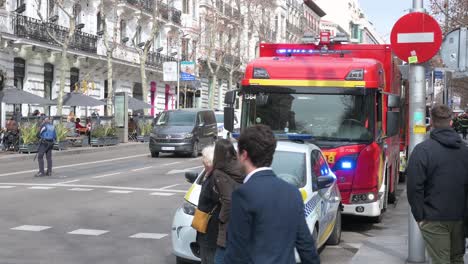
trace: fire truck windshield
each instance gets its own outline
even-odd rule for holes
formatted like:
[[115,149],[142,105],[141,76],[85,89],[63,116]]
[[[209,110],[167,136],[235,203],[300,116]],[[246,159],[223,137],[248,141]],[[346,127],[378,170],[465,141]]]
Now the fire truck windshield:
[[374,95],[365,95],[319,94],[285,94],[269,93],[261,95],[253,95],[245,94],[244,99],[243,110],[244,114],[243,125],[244,127],[256,124],[264,124],[269,126],[278,134],[290,133],[301,134],[307,134],[318,140],[329,141],[350,141],[367,142],[373,140],[374,130]]

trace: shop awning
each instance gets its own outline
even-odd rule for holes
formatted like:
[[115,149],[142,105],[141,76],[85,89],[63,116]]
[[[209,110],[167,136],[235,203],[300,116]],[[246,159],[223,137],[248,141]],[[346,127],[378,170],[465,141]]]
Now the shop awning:
[[[63,105],[66,106],[91,106],[89,107],[100,106],[105,105],[105,103],[99,100],[89,96],[80,93],[74,92],[70,92],[72,93],[65,93],[63,99]],[[57,98],[52,101],[57,102]]]
[[7,88],[2,91],[0,91],[0,102],[3,102],[7,104],[26,104],[47,105],[52,105],[55,103],[52,101],[44,98],[28,92],[15,88]]

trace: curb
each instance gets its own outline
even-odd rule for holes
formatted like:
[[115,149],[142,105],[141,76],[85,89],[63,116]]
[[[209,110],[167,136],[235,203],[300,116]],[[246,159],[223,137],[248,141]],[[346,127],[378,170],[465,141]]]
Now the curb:
[[[94,153],[101,152],[110,151],[123,148],[128,149],[132,149],[148,145],[148,143],[131,142],[133,143],[121,143],[115,146],[95,147],[78,147],[66,150],[59,151],[55,150],[53,152],[53,156],[56,157],[76,155],[90,153]],[[33,153],[31,154],[8,154],[4,156],[0,156],[0,161],[6,161],[10,160],[19,161],[24,161],[33,160],[37,153]]]

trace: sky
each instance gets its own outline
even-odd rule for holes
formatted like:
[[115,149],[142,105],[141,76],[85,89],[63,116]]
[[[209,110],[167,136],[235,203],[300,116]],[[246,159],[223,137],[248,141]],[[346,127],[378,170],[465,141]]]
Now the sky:
[[[366,16],[374,25],[376,29],[384,39],[389,41],[390,37],[391,30],[396,21],[402,16],[408,13],[412,6],[412,0],[358,0],[361,8],[364,12]],[[425,0],[426,5],[430,0]]]

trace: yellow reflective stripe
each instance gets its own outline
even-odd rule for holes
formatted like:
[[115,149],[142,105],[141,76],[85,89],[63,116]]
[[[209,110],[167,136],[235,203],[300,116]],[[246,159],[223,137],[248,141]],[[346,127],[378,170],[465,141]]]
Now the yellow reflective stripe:
[[187,192],[184,198],[184,199],[188,201],[194,188],[195,188],[195,184],[192,184],[192,185]]
[[294,86],[301,87],[333,87],[346,88],[365,87],[366,81],[345,81],[323,80],[292,80],[270,79],[250,79],[249,82],[250,85],[271,86],[287,86],[296,87]]
[[303,189],[301,187],[300,191],[302,198],[304,202],[307,200],[307,192]]
[[318,244],[320,245],[325,242],[324,240],[329,237],[330,233],[333,231],[335,224],[336,218],[335,221],[331,222],[327,227],[324,232],[322,236],[320,237],[319,242]]

